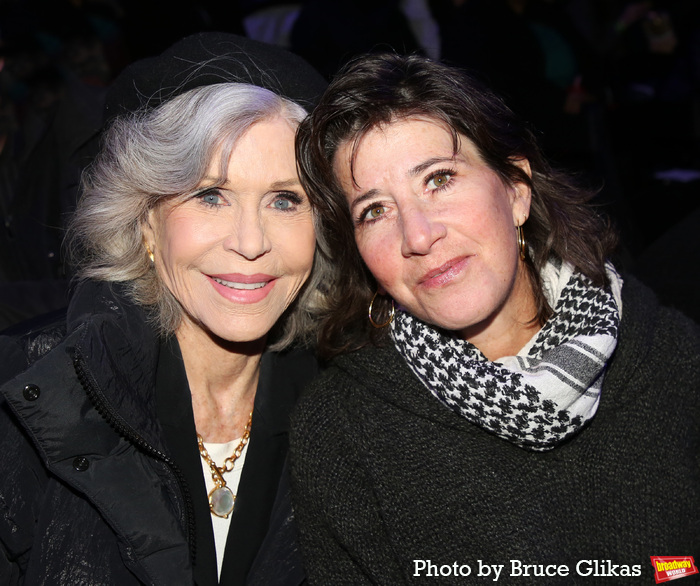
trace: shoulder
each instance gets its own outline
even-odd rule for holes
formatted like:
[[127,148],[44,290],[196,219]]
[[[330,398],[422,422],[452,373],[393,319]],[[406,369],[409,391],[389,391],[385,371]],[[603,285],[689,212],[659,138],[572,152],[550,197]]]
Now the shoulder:
[[0,353],[3,357],[2,365],[0,365],[0,382],[4,382],[15,375],[21,372],[57,346],[66,337],[66,315],[64,311],[50,313],[16,325],[4,331],[0,336]]
[[290,438],[292,450],[298,454],[303,453],[312,461],[348,456],[343,450],[354,450],[357,443],[354,439],[376,423],[374,419],[398,401],[405,408],[411,408],[414,394],[411,390],[416,386],[416,381],[392,344],[383,347],[371,346],[335,358],[306,389],[292,413],[292,434]]
[[316,434],[328,426],[332,430],[338,431],[347,409],[346,405],[352,392],[351,385],[343,371],[338,369],[336,365],[332,364],[307,386],[292,413],[292,442],[309,436],[308,430]]
[[[348,502],[362,500],[367,484],[367,456],[362,447],[366,443],[367,426],[371,424],[367,414],[377,407],[377,399],[370,387],[371,382],[363,380],[359,381],[343,367],[358,357],[349,356],[340,361],[334,360],[307,389],[292,413],[290,437],[290,469],[295,506],[301,526],[309,522],[308,512],[331,508],[333,518],[341,511],[346,512]],[[352,496],[346,493],[352,489]]]
[[692,411],[700,408],[700,327],[683,313],[660,304],[651,290],[632,277],[626,277],[622,292],[622,319],[620,325],[618,344],[609,367],[605,380],[606,393],[615,395],[615,402],[642,407],[648,403],[661,413],[682,408]]
[[353,401],[358,392],[374,389],[381,385],[386,374],[402,367],[402,361],[393,346],[379,347],[371,345],[353,352],[336,357],[321,370],[304,392],[298,408],[299,412],[316,409],[337,411],[346,409],[345,405]]
[[284,411],[288,414],[309,383],[317,376],[320,370],[319,362],[315,354],[311,349],[303,348],[291,348],[283,351],[267,352],[263,355],[260,372],[259,396],[256,402],[268,396],[270,402],[275,403],[275,409]]
[[[321,422],[333,418],[351,421],[355,424],[362,417],[373,417],[386,407],[423,414],[435,406],[430,394],[415,375],[390,340],[380,345],[368,345],[358,350],[336,357],[307,388],[295,411],[296,426],[315,426]],[[441,408],[436,410],[438,414],[442,412]]]
[[269,352],[265,353],[262,363],[262,369],[270,371],[282,371],[286,377],[291,377],[295,380],[304,382],[310,380],[316,376],[320,370],[319,361],[313,349],[304,347],[293,347],[282,351]]
[[653,353],[653,358],[685,357],[695,361],[700,360],[700,326],[681,312],[673,308],[661,305],[652,291],[634,277],[626,276],[622,291],[622,318],[620,326],[620,342],[635,347],[636,353]]
[[292,433],[289,440],[299,449],[310,449],[315,445],[317,450],[322,446],[337,445],[337,438],[343,434],[343,430],[350,426],[348,419],[353,404],[357,399],[357,382],[353,376],[355,364],[367,351],[361,351],[334,359],[305,389],[292,414]]

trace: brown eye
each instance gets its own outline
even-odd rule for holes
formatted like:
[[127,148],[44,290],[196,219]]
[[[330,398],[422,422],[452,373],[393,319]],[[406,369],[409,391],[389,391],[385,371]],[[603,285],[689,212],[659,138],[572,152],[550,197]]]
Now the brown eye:
[[434,175],[429,179],[427,183],[427,187],[431,189],[438,189],[448,184],[452,176],[450,173],[443,172],[439,172]]
[[372,221],[380,218],[386,211],[385,205],[378,204],[374,204],[365,210],[360,217],[360,221]]

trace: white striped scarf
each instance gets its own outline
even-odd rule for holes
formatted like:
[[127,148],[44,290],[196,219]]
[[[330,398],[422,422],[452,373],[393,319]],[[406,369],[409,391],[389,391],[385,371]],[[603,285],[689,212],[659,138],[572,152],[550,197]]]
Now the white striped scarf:
[[593,418],[598,407],[606,365],[616,346],[621,309],[620,295],[622,280],[611,265],[606,268],[611,284],[610,290],[594,286],[589,279],[562,262],[551,261],[542,273],[545,294],[555,313],[516,356],[503,357],[492,363],[472,344],[431,326],[403,311],[398,311],[392,326],[392,335],[397,348],[411,369],[436,398],[469,421],[523,448],[538,451],[549,450],[575,434]]

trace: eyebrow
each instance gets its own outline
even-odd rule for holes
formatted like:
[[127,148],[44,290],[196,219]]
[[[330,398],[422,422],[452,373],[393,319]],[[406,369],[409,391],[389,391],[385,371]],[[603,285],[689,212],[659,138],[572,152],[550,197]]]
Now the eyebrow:
[[414,177],[422,173],[429,168],[434,165],[440,163],[450,162],[451,163],[455,161],[455,157],[454,155],[450,157],[434,157],[427,160],[408,170],[408,176]]
[[377,196],[380,190],[373,188],[364,193],[352,201],[350,205],[350,211],[353,212],[356,207],[362,203]]
[[270,185],[272,190],[278,190],[287,189],[295,187],[299,187],[302,185],[298,179],[288,179],[286,180],[278,181]]
[[[202,177],[202,183],[208,182],[211,184],[207,186],[205,185],[196,189],[196,192],[202,191],[213,188],[230,189],[231,185],[227,177],[225,183],[219,183],[219,178],[208,176]],[[296,178],[291,178],[286,180],[276,181],[270,185],[270,191],[274,191],[288,189],[301,186],[300,181]]]

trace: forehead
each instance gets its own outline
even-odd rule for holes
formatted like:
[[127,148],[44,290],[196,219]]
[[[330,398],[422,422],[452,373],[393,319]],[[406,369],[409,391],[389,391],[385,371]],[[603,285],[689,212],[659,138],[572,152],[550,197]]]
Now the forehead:
[[238,136],[231,136],[218,144],[209,162],[208,175],[216,175],[219,170],[223,175],[235,168],[246,174],[252,171],[251,166],[262,166],[268,169],[277,167],[281,164],[295,164],[294,141],[296,129],[296,123],[292,122],[281,116],[273,116],[255,122]]
[[271,116],[257,121],[250,125],[237,139],[233,145],[233,152],[249,149],[261,150],[263,152],[277,147],[277,143],[281,141],[288,142],[290,138],[293,140],[296,130],[296,124],[279,115]]
[[368,142],[375,142],[379,139],[384,141],[401,140],[429,136],[434,139],[438,138],[453,145],[456,134],[446,122],[435,118],[426,116],[414,115],[392,119],[389,123],[382,123],[374,126],[367,131],[346,142],[343,146],[352,145],[351,151],[356,154],[361,147]]
[[476,152],[474,145],[467,137],[457,134],[445,121],[425,116],[412,116],[394,119],[390,122],[377,125],[363,133],[342,143],[337,150],[333,160],[334,171],[341,180],[354,179],[361,170],[391,163],[411,162],[420,163],[422,158],[437,157],[453,157],[465,147]]

